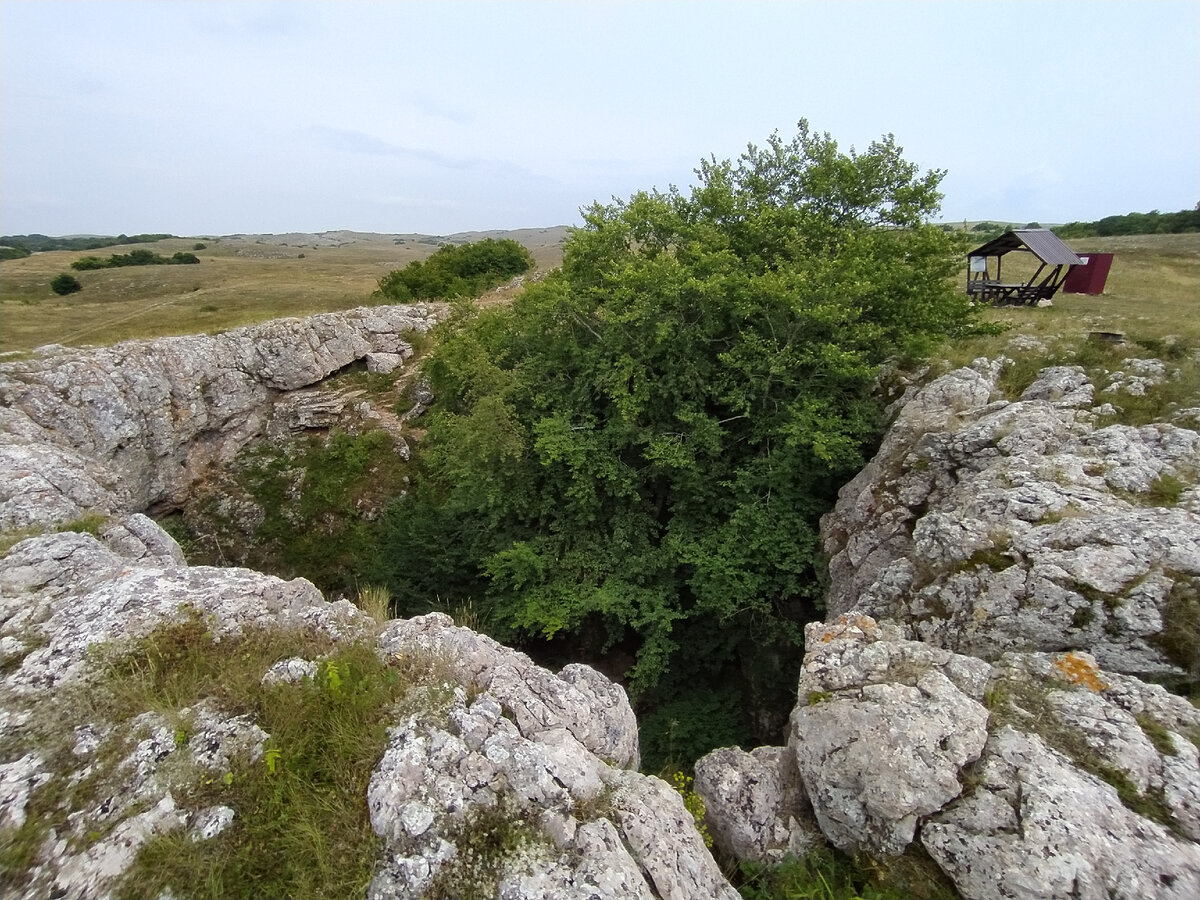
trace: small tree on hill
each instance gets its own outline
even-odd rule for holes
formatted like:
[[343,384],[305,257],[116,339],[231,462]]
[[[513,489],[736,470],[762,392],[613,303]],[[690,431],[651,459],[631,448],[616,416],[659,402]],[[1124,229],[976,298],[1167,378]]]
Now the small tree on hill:
[[82,290],[82,284],[73,276],[67,273],[62,273],[53,279],[50,283],[50,287],[56,294],[64,296]]

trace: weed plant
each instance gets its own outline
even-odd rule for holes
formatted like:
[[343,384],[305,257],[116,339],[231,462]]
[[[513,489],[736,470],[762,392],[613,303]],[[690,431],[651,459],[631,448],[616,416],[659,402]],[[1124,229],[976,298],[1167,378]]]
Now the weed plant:
[[546,839],[528,819],[528,813],[510,801],[502,799],[491,807],[474,807],[455,825],[449,829],[448,838],[456,847],[456,854],[440,867],[432,883],[423,896],[429,900],[491,900],[497,896],[498,883],[508,869],[522,868],[522,858],[531,862],[542,853]]
[[[51,829],[81,851],[104,836],[107,825],[82,834],[72,826],[82,812],[91,818],[104,797],[122,795],[123,762],[140,736],[118,726],[102,742],[83,779],[72,777],[76,727],[91,723],[123,723],[147,710],[159,712],[175,730],[177,748],[186,746],[196,725],[191,710],[202,701],[228,716],[247,715],[270,736],[259,758],[237,761],[229,771],[191,770],[188,756],[168,757],[160,765],[179,804],[193,810],[224,804],[234,810],[234,821],[216,837],[198,841],[182,831],[155,836],[143,847],[115,893],[123,897],[361,897],[372,874],[379,845],[370,825],[365,796],[368,779],[386,744],[386,724],[414,685],[437,680],[442,670],[423,657],[381,660],[368,642],[335,646],[326,639],[301,630],[248,628],[241,637],[215,638],[198,613],[133,641],[98,648],[89,659],[93,676],[81,688],[66,690],[35,709],[31,727],[3,747],[5,758],[36,751],[57,774],[33,793],[24,825],[0,833],[0,858],[8,885],[23,885]],[[262,684],[263,675],[273,663],[295,656],[321,661],[315,677],[295,683]]]
[[832,849],[814,849],[802,857],[790,857],[776,866],[742,861],[732,876],[744,900],[950,900],[958,896],[952,885],[923,851],[914,844],[901,856],[885,862],[851,857]]

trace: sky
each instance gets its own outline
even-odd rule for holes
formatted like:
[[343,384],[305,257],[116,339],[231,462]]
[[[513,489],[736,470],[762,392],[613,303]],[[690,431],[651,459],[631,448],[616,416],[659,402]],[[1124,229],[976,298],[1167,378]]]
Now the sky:
[[945,172],[941,220],[1061,223],[1129,212],[1191,208],[1200,200],[1200,1],[1188,0],[1105,2],[659,2],[141,2],[0,0],[0,233],[210,235],[335,230],[435,234],[581,223],[580,209],[649,188],[689,187],[701,158],[731,159],[776,131],[788,139],[802,117],[848,150],[892,133],[909,161]]

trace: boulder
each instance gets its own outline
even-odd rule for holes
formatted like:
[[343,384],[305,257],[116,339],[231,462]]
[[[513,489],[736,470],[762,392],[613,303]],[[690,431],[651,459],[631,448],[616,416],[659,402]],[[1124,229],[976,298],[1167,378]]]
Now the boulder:
[[995,365],[980,364],[933,380],[903,408],[873,461],[840,492],[838,503],[821,525],[832,578],[827,607],[835,615],[854,609],[899,623],[908,636],[961,653],[995,659],[1007,651],[1088,649],[1107,669],[1157,677],[1186,675],[1191,664],[1170,649],[1180,594],[1195,596],[1200,570],[1200,517],[1183,495],[1175,502],[1160,491],[1165,479],[1190,484],[1200,469],[1200,433],[1168,424],[1095,428],[1096,416],[1087,408],[1093,387],[1078,367],[1047,367],[1014,403],[997,397]]
[[1049,748],[1041,738],[1005,726],[990,738],[974,778],[978,783],[974,791],[933,818],[922,828],[921,841],[926,850],[968,900],[1003,898],[1026,900],[1076,897],[1091,900],[1150,898],[1192,898],[1200,895],[1200,848],[1126,808],[1112,786],[1079,770],[1070,760]]
[[865,851],[876,856],[898,855],[912,842],[919,819],[939,810],[961,793],[960,771],[979,757],[987,737],[988,712],[981,703],[988,665],[919,643],[894,639],[867,616],[849,615],[828,626],[816,622],[806,629],[806,653],[800,681],[798,704],[792,715],[789,745],[821,830],[831,843],[846,852]]

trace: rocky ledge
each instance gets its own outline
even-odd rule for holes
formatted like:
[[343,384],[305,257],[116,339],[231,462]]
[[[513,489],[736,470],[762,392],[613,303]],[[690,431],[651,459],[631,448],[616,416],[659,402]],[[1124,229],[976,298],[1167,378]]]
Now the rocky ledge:
[[844,489],[822,528],[831,571],[828,620],[806,628],[806,651],[786,747],[717,750],[697,763],[696,780],[718,848],[735,858],[771,862],[825,844],[882,860],[921,851],[966,899],[1200,897],[1200,708],[1145,677],[1194,687],[1200,665],[1200,497],[1195,486],[1200,460],[1200,434],[1175,424],[1097,427],[1111,408],[1092,407],[1094,387],[1080,368],[1047,367],[1018,400],[1008,401],[996,388],[1002,364],[981,361],[929,383],[905,404],[875,459]]
[[[434,883],[459,885],[471,895],[513,898],[736,898],[709,853],[679,794],[664,782],[638,773],[637,725],[624,691],[588,666],[571,665],[554,675],[526,658],[437,614],[379,625],[347,601],[327,603],[313,586],[244,570],[186,566],[175,543],[148,518],[137,514],[107,527],[100,536],[58,532],[17,543],[0,563],[1,730],[5,755],[0,765],[0,834],[13,841],[37,791],[64,797],[56,827],[27,849],[25,871],[6,871],[6,896],[82,898],[110,896],[144,844],[172,831],[210,841],[237,819],[232,807],[188,804],[194,787],[263,760],[273,738],[257,721],[209,699],[168,716],[155,709],[117,722],[79,704],[103,675],[104,656],[168,626],[202,621],[204,641],[234,641],[261,629],[304,634],[321,656],[285,659],[259,673],[266,682],[316,680],[320,660],[365,639],[383,660],[414,659],[423,674],[391,721],[385,749],[371,776],[364,801],[383,847],[366,895],[372,898],[425,897]],[[471,868],[471,826],[487,810],[523,824],[520,851]],[[68,751],[53,755],[56,738]]]
[[[278,429],[280,416],[293,418],[304,428],[315,412],[292,393],[360,361],[373,371],[394,371],[414,352],[405,336],[430,330],[438,310],[426,305],[363,308],[302,318],[282,319],[216,334],[125,342],[107,348],[71,349],[54,345],[37,349],[28,360],[3,363],[0,374],[0,531],[54,525],[91,513],[128,513],[184,504],[194,484],[212,469],[229,462],[245,444]],[[320,426],[329,425],[329,400],[319,406]]]

